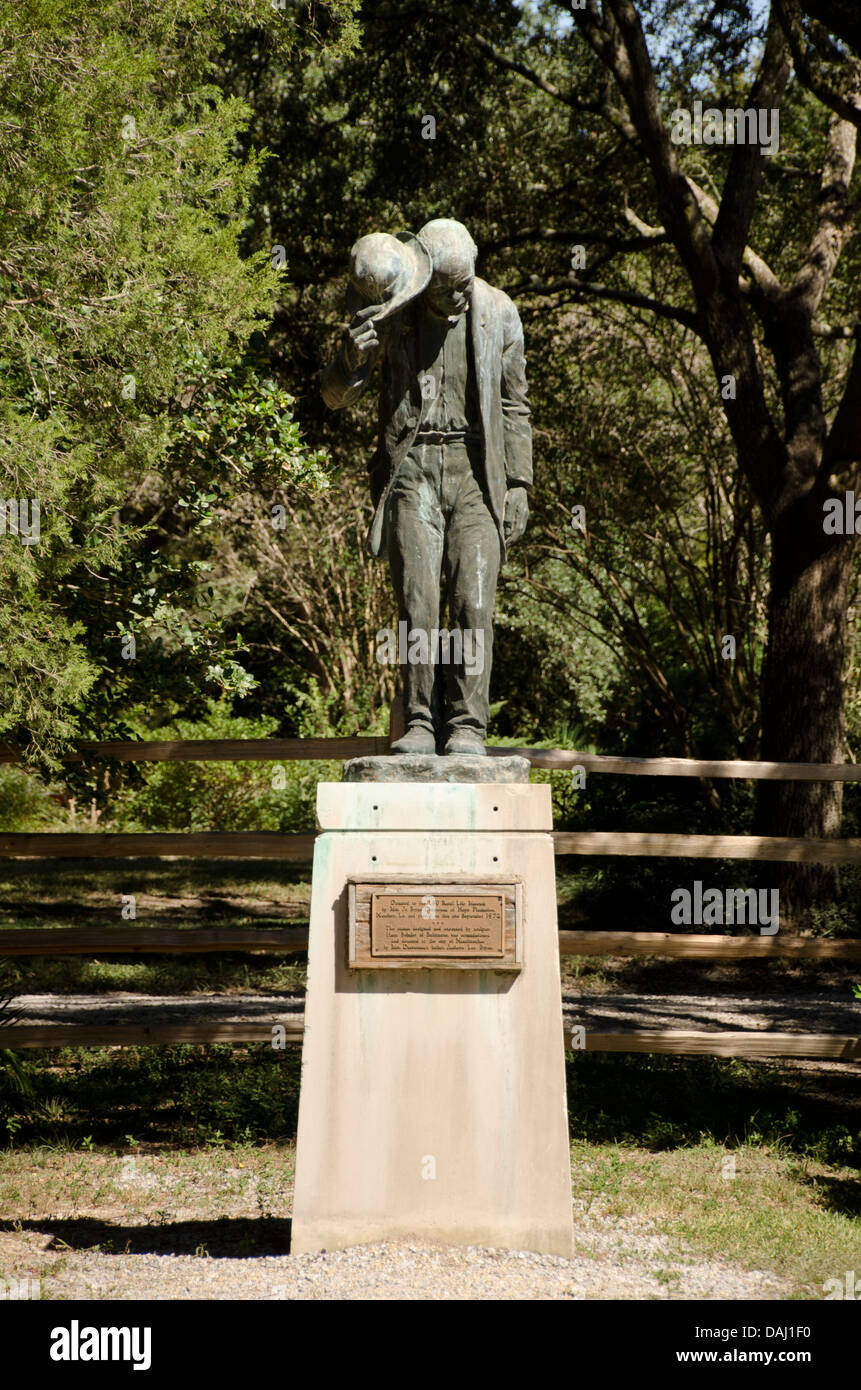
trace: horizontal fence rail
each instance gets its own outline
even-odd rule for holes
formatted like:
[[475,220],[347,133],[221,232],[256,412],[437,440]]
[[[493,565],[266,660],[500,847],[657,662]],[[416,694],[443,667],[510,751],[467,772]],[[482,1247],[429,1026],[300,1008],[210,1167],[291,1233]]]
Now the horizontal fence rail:
[[0,857],[68,857],[79,858],[189,857],[207,859],[273,859],[306,862],[312,859],[315,834],[282,834],[275,832],[134,832],[127,833],[48,832],[44,833],[0,833]]
[[[271,859],[304,862],[311,860],[316,834],[242,831],[238,832],[68,832],[0,832],[0,857],[81,858],[189,857],[207,859]],[[579,831],[552,833],[556,855],[607,857],[611,856],[728,859],[828,863],[861,862],[861,839],[831,839],[693,834],[654,832]]]
[[[581,1050],[596,1052],[619,1052],[759,1058],[780,1057],[856,1061],[861,1059],[861,1036],[838,1034],[793,1034],[764,1031],[695,1031],[672,1029],[655,1029],[608,1033],[586,1031]],[[181,1024],[39,1025],[18,1025],[0,1032],[0,1041],[16,1049],[167,1044],[252,1043],[272,1045],[276,1029],[285,1029],[277,1042],[296,1043],[303,1041],[304,1015],[293,1014],[268,1022],[236,1022]],[[571,1024],[563,1029],[565,1046],[571,1048]]]
[[694,933],[591,931],[562,930],[558,933],[560,954],[564,956],[616,955],[622,957],[652,956],[693,959],[754,960],[778,957],[819,961],[830,960],[861,960],[861,939],[825,939],[783,935],[779,932],[772,937]]
[[0,928],[0,956],[123,954],[193,954],[223,952],[277,954],[305,952],[308,946],[308,928],[264,929],[246,928],[173,928],[140,926],[136,927],[32,928]]
[[[225,952],[243,952],[263,954],[288,954],[308,951],[308,928],[226,928],[100,927],[74,928],[0,928],[0,956],[119,954],[183,954]],[[830,939],[777,935],[769,937],[695,933],[560,930],[558,937],[561,956],[650,956],[687,959],[758,960],[785,958],[816,961],[861,959],[861,939]]]
[[861,862],[861,839],[828,839],[645,832],[553,832],[556,855],[698,858],[827,863]]
[[158,1044],[258,1043],[265,1042],[272,1045],[274,1027],[284,1027],[284,1042],[301,1042],[304,1028],[304,1015],[291,1014],[268,1023],[252,1022],[219,1022],[152,1024],[16,1024],[0,1031],[0,1042],[5,1047],[18,1049],[63,1047],[120,1046]]
[[666,757],[644,758],[584,753],[559,749],[549,750],[529,748],[489,748],[487,752],[493,756],[521,755],[528,758],[534,767],[549,770],[565,770],[579,765],[587,772],[620,775],[760,780],[836,781],[848,782],[861,781],[861,764],[824,764],[734,760],[709,760]]
[[585,1033],[585,1051],[624,1052],[681,1055],[706,1055],[728,1057],[744,1057],[752,1059],[776,1057],[856,1061],[861,1059],[861,1036],[830,1034],[794,1034],[763,1031],[727,1031],[703,1032],[668,1029],[664,1030],[644,1030],[628,1033]]
[[[109,741],[80,743],[63,760],[76,763],[90,759],[107,759],[120,762],[169,761],[335,761],[364,756],[384,756],[390,753],[389,737],[359,736],[351,737],[241,740]],[[667,757],[645,758],[588,753],[573,750],[488,746],[487,755],[498,757],[523,756],[536,768],[561,771],[580,766],[587,772],[623,775],[740,779],[744,780],[861,781],[861,764],[826,764],[740,760],[714,760]],[[22,762],[21,752],[7,744],[0,744],[0,763]]]
[[[63,833],[0,833],[0,857],[98,859],[177,857],[208,859],[267,859],[303,863],[312,859],[316,835],[267,832]],[[225,951],[294,953],[307,950],[307,929],[170,928],[138,926],[134,928],[0,929],[0,955],[65,955],[101,953],[191,953]],[[825,839],[634,832],[577,831],[553,833],[556,855],[652,857],[830,863],[861,862],[861,839]],[[788,958],[812,960],[861,960],[861,941],[780,936],[765,937],[655,932],[561,931],[558,942],[561,955],[667,956],[673,958],[741,960]],[[763,1030],[698,1032],[674,1029],[651,1029],[609,1033],[585,1032],[586,1051],[765,1058],[788,1057],[856,1061],[861,1059],[861,1037],[833,1034],[784,1034]],[[119,761],[333,761],[389,754],[389,737],[307,739],[124,741],[81,743],[65,759],[70,762],[100,759]],[[599,774],[835,782],[861,781],[861,765],[623,757],[557,749],[489,747],[490,756],[523,756],[537,769],[564,771],[576,767]],[[273,1043],[273,1027],[284,1028],[284,1042],[301,1042],[304,1016],[293,1014],[274,1023],[248,1022],[179,1024],[19,1025],[0,1031],[1,1043],[15,1049],[191,1043]],[[0,763],[22,762],[20,751],[0,743]]]
[[[77,744],[73,751],[64,756],[64,761],[79,762],[91,759],[104,759],[122,762],[153,761],[309,761],[345,760],[361,756],[387,755],[391,749],[388,737],[362,737],[238,740],[112,741]],[[0,763],[13,763],[21,761],[21,753],[7,744],[0,744]]]

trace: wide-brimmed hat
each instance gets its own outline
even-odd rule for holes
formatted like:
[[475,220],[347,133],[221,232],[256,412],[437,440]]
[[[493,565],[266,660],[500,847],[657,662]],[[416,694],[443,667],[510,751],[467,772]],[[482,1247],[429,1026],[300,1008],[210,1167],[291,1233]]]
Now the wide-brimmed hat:
[[432,266],[430,254],[422,242],[411,232],[403,231],[394,235],[386,233],[371,233],[357,240],[350,252],[346,306],[350,317],[369,304],[382,304],[383,308],[374,318],[375,323],[389,316],[423,291],[431,278]]

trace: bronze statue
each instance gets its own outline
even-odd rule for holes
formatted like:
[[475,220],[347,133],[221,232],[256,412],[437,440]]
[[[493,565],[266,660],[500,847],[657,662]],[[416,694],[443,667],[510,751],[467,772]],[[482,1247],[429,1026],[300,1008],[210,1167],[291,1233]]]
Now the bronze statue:
[[[406,733],[392,745],[392,753],[483,755],[489,711],[489,683],[492,654],[492,613],[499,568],[508,548],[523,535],[528,517],[527,488],[532,484],[532,449],[522,329],[516,307],[507,295],[475,276],[476,247],[464,225],[451,219],[434,219],[416,235],[375,233],[358,240],[351,250],[347,304],[354,317],[333,361],[322,375],[323,397],[332,409],[350,406],[364,393],[377,360],[381,365],[379,444],[369,470],[375,512],[367,540],[372,555],[387,553],[399,609],[400,628],[409,640],[409,658],[402,653]],[[441,581],[445,580],[450,627],[439,631]]]

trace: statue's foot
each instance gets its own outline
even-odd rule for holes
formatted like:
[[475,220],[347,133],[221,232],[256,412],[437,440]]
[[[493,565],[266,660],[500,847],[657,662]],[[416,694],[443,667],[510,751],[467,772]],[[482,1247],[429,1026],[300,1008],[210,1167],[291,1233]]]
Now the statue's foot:
[[486,756],[485,744],[478,734],[467,730],[459,730],[450,735],[444,747],[444,755],[465,755]]
[[419,754],[436,754],[436,744],[434,734],[422,727],[418,726],[407,730],[405,734],[393,743],[390,748],[390,753],[396,755]]

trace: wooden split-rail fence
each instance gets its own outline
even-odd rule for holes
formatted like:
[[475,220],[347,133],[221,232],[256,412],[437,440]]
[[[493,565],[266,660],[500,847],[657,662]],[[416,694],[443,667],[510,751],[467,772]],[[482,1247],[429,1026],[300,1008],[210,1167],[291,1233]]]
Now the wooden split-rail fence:
[[[93,833],[0,833],[0,857],[68,858],[189,857],[200,859],[272,859],[307,863],[312,858],[315,835],[266,832]],[[174,929],[120,926],[107,928],[0,929],[0,956],[234,952],[290,954],[307,950],[306,929]],[[560,855],[660,857],[828,863],[861,862],[861,839],[825,839],[634,832],[555,832],[555,852]],[[599,930],[559,932],[561,955],[647,956],[734,961],[783,958],[814,961],[861,961],[861,940],[775,935],[770,937]],[[613,1033],[585,1032],[585,1050],[723,1056],[816,1058],[851,1062],[861,1059],[861,1035],[781,1033],[766,1029],[695,1031],[672,1029],[641,1029]],[[69,761],[108,759],[118,761],[326,761],[389,753],[390,737],[82,743]],[[490,756],[524,755],[535,768],[557,771],[581,767],[588,773],[649,776],[861,782],[861,765],[620,757],[559,750],[507,747],[487,749]],[[282,1040],[300,1042],[304,1025],[300,1013],[272,1022],[106,1025],[18,1025],[4,1032],[3,1043],[18,1048],[227,1042],[272,1043],[274,1026],[283,1027]],[[0,744],[0,764],[19,761],[17,750]]]

